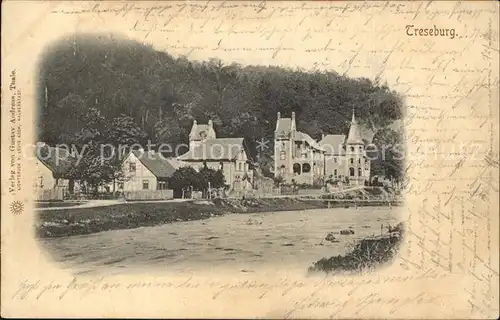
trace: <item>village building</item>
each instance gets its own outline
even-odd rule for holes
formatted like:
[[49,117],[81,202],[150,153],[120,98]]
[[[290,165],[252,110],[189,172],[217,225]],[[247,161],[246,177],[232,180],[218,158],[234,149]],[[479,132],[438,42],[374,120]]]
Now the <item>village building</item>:
[[364,185],[366,181],[369,181],[370,175],[370,160],[366,157],[365,143],[362,138],[362,132],[353,112],[348,135],[325,135],[319,143],[325,151],[325,171],[327,178],[332,178],[340,183],[346,183],[350,185]]
[[68,174],[71,162],[71,155],[68,149],[49,146],[39,141],[35,146],[34,150],[35,158],[35,178],[33,181],[33,190],[38,200],[61,199],[62,201],[64,193],[74,188],[74,181],[68,178]]
[[188,164],[171,158],[166,158],[161,154],[151,150],[147,151],[141,150],[132,150],[125,158],[122,165],[123,177],[118,183],[117,189],[120,191],[158,190],[165,190],[169,189],[168,180],[177,169]]
[[286,183],[313,184],[316,182],[321,183],[320,180],[325,174],[325,151],[316,141],[307,134],[297,130],[296,125],[295,113],[293,111],[290,118],[281,118],[280,112],[278,112],[274,140],[275,149],[274,162],[274,171],[276,176],[281,176]]
[[286,183],[299,183],[313,184],[328,180],[334,180],[340,184],[357,185],[364,185],[370,176],[370,160],[366,157],[365,144],[362,138],[361,129],[353,113],[348,135],[338,134],[323,135],[321,140],[317,142],[307,134],[297,130],[296,124],[295,113],[292,112],[291,118],[282,118],[278,111],[275,133],[275,141],[274,168],[276,176],[281,176]]
[[229,191],[234,190],[245,190],[252,189],[253,183],[253,170],[250,165],[251,156],[243,138],[217,138],[212,119],[206,124],[198,124],[195,119],[189,135],[189,150],[184,154],[176,158],[180,161],[187,162],[191,166],[198,170],[206,166],[211,169],[218,170],[222,170],[225,180],[225,184],[229,186]]

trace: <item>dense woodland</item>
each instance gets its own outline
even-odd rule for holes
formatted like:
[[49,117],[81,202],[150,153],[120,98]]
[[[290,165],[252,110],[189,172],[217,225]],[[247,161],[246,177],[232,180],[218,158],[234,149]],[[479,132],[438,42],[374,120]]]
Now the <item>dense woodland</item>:
[[[383,136],[375,135],[375,139],[383,144],[387,135],[391,141],[401,139],[401,133],[395,133],[386,127],[394,121],[403,118],[404,108],[402,98],[385,85],[365,79],[352,79],[333,72],[307,72],[303,70],[269,66],[244,66],[222,62],[216,59],[199,62],[182,57],[176,58],[138,42],[107,35],[79,35],[65,38],[48,48],[40,63],[38,89],[39,114],[38,123],[38,140],[51,144],[99,145],[107,142],[114,145],[151,142],[175,145],[187,142],[193,119],[197,119],[199,124],[213,119],[218,137],[245,137],[251,149],[255,150],[255,141],[261,138],[272,138],[278,110],[286,117],[295,110],[299,130],[306,132],[316,139],[320,138],[322,133],[347,133],[353,108],[361,125],[374,131],[382,130]],[[262,167],[268,166],[273,147],[255,157]]]

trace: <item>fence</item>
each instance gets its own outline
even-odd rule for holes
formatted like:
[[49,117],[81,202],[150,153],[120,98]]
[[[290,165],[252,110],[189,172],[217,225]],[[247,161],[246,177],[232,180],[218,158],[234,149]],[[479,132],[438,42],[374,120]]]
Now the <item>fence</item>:
[[130,191],[126,191],[124,192],[124,196],[127,201],[148,200],[165,200],[172,199],[174,198],[173,194],[173,190],[169,189],[167,190],[146,190]]
[[45,189],[37,190],[36,195],[37,193],[37,200],[40,201],[62,200],[64,200],[64,188],[56,188],[52,189]]
[[104,192],[92,193],[76,192],[72,193],[68,192],[65,192],[64,196],[64,200],[112,200],[119,199],[123,198],[123,194],[120,192]]

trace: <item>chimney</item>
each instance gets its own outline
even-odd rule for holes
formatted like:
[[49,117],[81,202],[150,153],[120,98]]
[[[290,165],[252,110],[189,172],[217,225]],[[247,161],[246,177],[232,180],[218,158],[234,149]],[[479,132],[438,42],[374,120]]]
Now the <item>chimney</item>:
[[277,112],[277,119],[279,120],[281,117],[281,113],[279,112]]

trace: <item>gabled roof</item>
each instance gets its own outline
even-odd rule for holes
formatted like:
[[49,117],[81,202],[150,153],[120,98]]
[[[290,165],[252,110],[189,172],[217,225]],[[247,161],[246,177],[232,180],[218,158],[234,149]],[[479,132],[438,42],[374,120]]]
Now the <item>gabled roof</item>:
[[190,134],[191,139],[200,140],[202,139],[202,134],[208,135],[208,132],[210,128],[207,124],[198,124],[193,128],[193,130]]
[[292,123],[292,119],[290,118],[281,118],[277,120],[276,132],[289,132],[291,131]]
[[186,153],[182,155],[177,158],[179,160],[191,161],[214,160],[231,160],[235,159],[242,150],[246,152],[244,145],[244,138],[217,138],[215,139],[208,139],[204,141],[199,145],[191,149]]
[[69,150],[65,148],[54,147],[41,143],[37,143],[34,150],[36,158],[42,163],[56,176],[63,178],[68,175],[73,162],[77,159],[71,155]]
[[180,167],[188,164],[183,164],[183,163],[174,159],[167,159],[160,153],[150,151],[134,150],[132,152],[146,168],[158,178],[168,178]]
[[329,154],[342,154],[344,150],[343,151],[343,147],[345,142],[345,135],[327,135],[323,137],[323,138],[319,143],[328,155]]
[[190,132],[189,137],[191,141],[198,141],[208,139],[214,139],[216,138],[216,134],[214,129],[212,120],[208,120],[208,124],[198,124],[196,120],[193,120],[193,125]]

